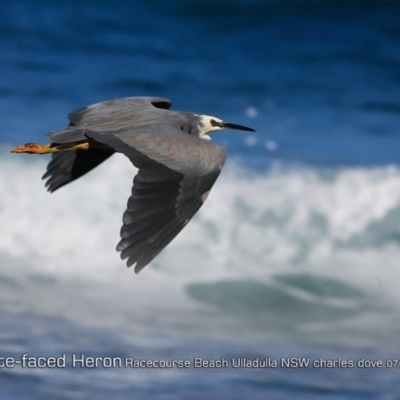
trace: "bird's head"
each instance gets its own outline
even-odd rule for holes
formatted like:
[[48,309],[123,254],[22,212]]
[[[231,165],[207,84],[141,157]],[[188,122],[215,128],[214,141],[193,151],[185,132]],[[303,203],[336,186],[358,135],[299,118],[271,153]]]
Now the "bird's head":
[[199,137],[205,139],[210,139],[208,135],[209,132],[226,129],[232,129],[245,131],[254,132],[254,129],[239,125],[227,122],[225,122],[220,119],[216,117],[204,115],[199,115],[199,124],[196,132]]

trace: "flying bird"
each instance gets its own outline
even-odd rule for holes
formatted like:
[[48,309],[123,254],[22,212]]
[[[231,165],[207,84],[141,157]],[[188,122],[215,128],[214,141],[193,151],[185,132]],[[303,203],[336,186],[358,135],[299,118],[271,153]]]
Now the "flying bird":
[[127,267],[135,265],[135,273],[139,272],[162,251],[185,226],[204,203],[224,164],[226,157],[226,152],[224,148],[212,142],[207,133],[224,129],[234,129],[246,131],[255,131],[251,128],[226,122],[211,116],[169,110],[172,102],[166,98],[150,97],[126,97],[102,102],[74,111],[68,115],[70,123],[66,128],[48,133],[52,143],[46,144],[28,143],[11,150],[15,153],[43,154],[52,153],[52,157],[43,176],[48,191],[52,192],[80,177],[100,164],[116,152],[126,155],[139,170],[133,180],[133,188],[123,216],[123,225],[120,233],[121,239],[116,249],[121,253],[121,259],[127,259]]

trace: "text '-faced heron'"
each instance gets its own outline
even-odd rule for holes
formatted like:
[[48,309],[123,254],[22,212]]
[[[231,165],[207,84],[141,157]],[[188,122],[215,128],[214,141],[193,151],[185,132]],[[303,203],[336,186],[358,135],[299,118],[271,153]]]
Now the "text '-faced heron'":
[[226,158],[225,149],[211,142],[207,133],[222,129],[255,130],[242,126],[225,122],[218,118],[186,112],[169,111],[171,104],[169,99],[153,97],[129,97],[102,102],[78,110],[68,115],[70,123],[65,129],[48,133],[52,143],[44,145],[30,143],[13,149],[15,153],[54,154],[42,179],[47,179],[46,187],[52,192],[85,174],[116,152],[125,154],[139,170],[133,181],[132,193],[123,216],[123,225],[121,229],[121,239],[117,247],[122,259],[127,259],[127,266],[135,265],[135,273],[143,268],[163,250],[183,228],[200,208],[220,173]]

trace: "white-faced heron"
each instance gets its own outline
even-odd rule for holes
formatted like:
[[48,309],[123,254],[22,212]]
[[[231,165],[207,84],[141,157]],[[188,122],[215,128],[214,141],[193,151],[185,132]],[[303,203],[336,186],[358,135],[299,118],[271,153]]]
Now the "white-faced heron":
[[170,111],[171,101],[165,98],[151,97],[128,97],[98,103],[78,110],[68,115],[70,125],[64,129],[47,133],[52,143],[44,145],[30,143],[13,149],[15,153],[54,154],[42,179],[47,179],[46,187],[52,192],[85,174],[116,152],[125,154],[138,169],[138,174],[134,177],[132,193],[123,216],[123,225],[121,229],[121,239],[117,247],[122,259],[127,259],[127,266],[135,265],[135,272],[139,272],[163,250],[184,227],[204,203],[225,162],[226,152],[224,148],[211,142],[207,133],[223,129],[254,130],[243,126],[225,122],[218,118],[186,112]]

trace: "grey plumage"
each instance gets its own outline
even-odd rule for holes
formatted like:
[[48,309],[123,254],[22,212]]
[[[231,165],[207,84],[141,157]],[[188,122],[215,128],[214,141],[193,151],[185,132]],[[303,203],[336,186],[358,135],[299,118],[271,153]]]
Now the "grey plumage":
[[[228,128],[252,131],[252,129],[224,122],[217,118],[184,112],[170,111],[171,102],[167,99],[152,97],[132,97],[107,101],[86,107],[69,114],[70,125],[62,130],[48,133],[54,147],[61,150],[54,153],[42,179],[47,179],[46,186],[50,193],[78,178],[98,165],[116,152],[125,154],[139,170],[133,181],[132,192],[123,215],[123,225],[121,229],[121,239],[117,247],[122,259],[127,259],[127,266],[135,265],[135,271],[138,272],[160,253],[183,228],[203,204],[208,194],[219,175],[226,158],[225,148],[211,142],[206,135],[209,131]],[[88,141],[90,147],[86,150],[77,150],[63,151],[63,147]]]

